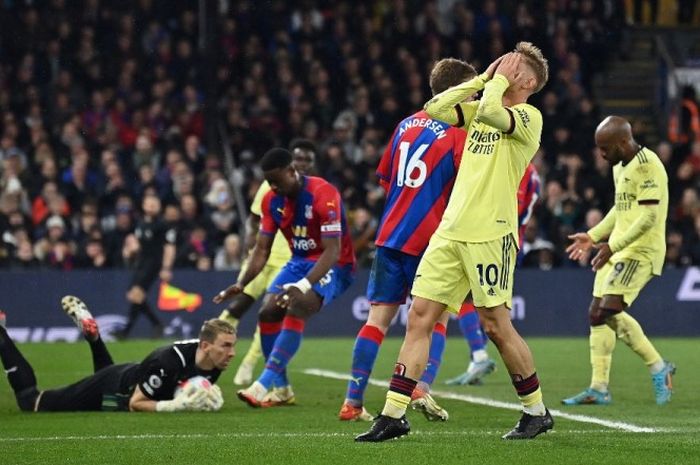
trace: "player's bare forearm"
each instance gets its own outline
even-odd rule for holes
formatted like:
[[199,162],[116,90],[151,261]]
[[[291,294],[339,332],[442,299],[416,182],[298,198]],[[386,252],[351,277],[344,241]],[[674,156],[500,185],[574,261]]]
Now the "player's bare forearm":
[[326,275],[331,268],[336,264],[340,256],[341,241],[341,237],[335,237],[331,238],[322,238],[324,250],[316,263],[305,277],[312,284],[317,282]]
[[129,401],[129,411],[140,412],[152,412],[156,411],[156,401],[152,400],[145,396],[138,385],[137,385]]
[[483,122],[503,132],[511,132],[513,128],[513,120],[511,112],[503,106],[503,95],[509,86],[509,82],[502,74],[495,74],[494,78],[485,85],[484,92],[477,111],[477,117]]
[[453,125],[458,123],[459,119],[455,106],[482,90],[488,78],[484,73],[466,82],[450,88],[435,96],[424,105],[424,109],[431,117],[448,123]]

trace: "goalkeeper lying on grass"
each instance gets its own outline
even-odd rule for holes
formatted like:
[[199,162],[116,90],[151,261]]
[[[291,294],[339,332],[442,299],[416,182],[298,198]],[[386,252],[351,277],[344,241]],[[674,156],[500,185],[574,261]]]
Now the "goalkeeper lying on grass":
[[114,364],[110,355],[100,336],[96,322],[83,302],[76,297],[66,296],[61,301],[64,310],[75,322],[90,345],[94,367],[94,374],[68,386],[56,389],[39,391],[34,371],[9,337],[5,327],[5,315],[0,311],[0,357],[21,411],[156,411],[161,412],[184,411],[217,411],[224,405],[221,390],[213,384],[207,388],[193,385],[177,390],[180,384],[195,376],[202,376],[215,383],[234,355],[235,331],[232,326],[224,321],[214,319],[205,321],[197,339],[177,342],[154,350],[140,363]]

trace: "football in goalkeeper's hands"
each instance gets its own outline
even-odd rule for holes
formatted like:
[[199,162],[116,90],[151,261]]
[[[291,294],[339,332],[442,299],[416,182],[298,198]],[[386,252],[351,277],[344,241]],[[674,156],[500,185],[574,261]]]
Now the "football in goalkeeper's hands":
[[190,378],[179,383],[179,384],[175,390],[174,397],[178,397],[181,393],[190,394],[197,390],[202,390],[209,391],[212,387],[212,383],[206,378],[202,376],[195,376]]

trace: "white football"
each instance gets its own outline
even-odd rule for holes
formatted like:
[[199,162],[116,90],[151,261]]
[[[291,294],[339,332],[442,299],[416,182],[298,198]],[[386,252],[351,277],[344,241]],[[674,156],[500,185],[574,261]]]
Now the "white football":
[[206,378],[202,376],[195,376],[190,378],[179,383],[174,393],[174,397],[178,397],[182,392],[189,393],[200,389],[205,390],[210,390],[212,387],[212,383]]

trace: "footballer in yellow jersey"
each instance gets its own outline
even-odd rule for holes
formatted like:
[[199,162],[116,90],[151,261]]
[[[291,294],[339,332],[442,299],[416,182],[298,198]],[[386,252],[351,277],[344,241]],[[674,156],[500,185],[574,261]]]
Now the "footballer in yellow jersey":
[[[225,320],[237,328],[239,320],[248,309],[260,298],[264,295],[269,285],[292,256],[288,244],[280,230],[275,236],[269,258],[261,272],[244,288],[242,293],[232,297],[227,309],[222,312],[219,318]],[[298,172],[305,175],[313,172],[317,150],[313,142],[303,139],[296,139],[289,145],[293,158],[292,164]],[[253,378],[253,371],[262,354],[259,329],[255,333],[253,342],[243,359],[234,377],[234,385],[247,385],[251,383]],[[264,180],[256,193],[250,208],[252,214],[247,218],[246,228],[247,232],[246,246],[249,251],[255,243],[260,224],[262,199],[270,190],[270,185]],[[239,273],[239,277],[245,274],[249,262],[246,259]],[[225,299],[214,299],[217,304]]]
[[670,402],[672,391],[672,376],[675,372],[675,365],[664,360],[645,335],[640,324],[626,311],[652,276],[661,274],[666,249],[665,226],[668,209],[668,178],[663,164],[654,152],[641,146],[634,140],[629,122],[618,116],[608,116],[596,129],[595,140],[605,159],[612,164],[615,186],[615,204],[601,222],[587,232],[570,235],[573,242],[567,249],[570,259],[578,260],[594,246],[599,250],[591,262],[596,273],[592,300],[589,310],[592,376],[590,386],[580,393],[562,401],[566,405],[594,404],[605,405],[610,403],[611,397],[608,387],[612,355],[617,337],[639,355],[650,370],[656,403],[662,405]]
[[[405,435],[411,429],[404,415],[412,392],[427,362],[431,330],[445,308],[456,312],[470,291],[485,330],[501,354],[523,407],[523,414],[516,427],[504,435],[503,439],[530,439],[553,428],[553,419],[543,404],[541,391],[530,350],[511,324],[509,308],[511,302],[513,274],[517,249],[517,189],[526,167],[538,148],[542,129],[542,116],[537,109],[526,103],[529,96],[542,89],[548,78],[548,65],[540,50],[529,42],[519,42],[514,51],[494,61],[483,74],[438,94],[425,105],[424,109],[431,117],[464,129],[467,133],[467,140],[453,190],[444,215],[419,264],[411,292],[413,297],[405,339],[397,361],[384,408],[369,431],[355,438],[361,442],[377,442]],[[482,89],[484,94],[479,102],[464,102]]]

